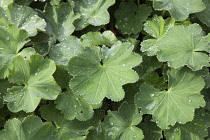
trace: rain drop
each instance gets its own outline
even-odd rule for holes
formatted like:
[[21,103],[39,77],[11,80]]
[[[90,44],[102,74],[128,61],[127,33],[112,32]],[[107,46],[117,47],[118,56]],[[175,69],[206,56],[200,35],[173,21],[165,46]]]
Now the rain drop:
[[193,100],[188,100],[188,102],[191,102]]
[[125,66],[125,64],[122,64],[122,66]]
[[151,97],[154,97],[156,95],[154,94],[150,94]]
[[39,73],[35,73],[35,76],[39,75],[37,74]]
[[11,38],[7,37],[6,36],[6,40],[9,40]]
[[156,103],[157,102],[153,101],[152,102],[148,104],[145,108],[145,109],[150,110],[151,110],[155,107]]

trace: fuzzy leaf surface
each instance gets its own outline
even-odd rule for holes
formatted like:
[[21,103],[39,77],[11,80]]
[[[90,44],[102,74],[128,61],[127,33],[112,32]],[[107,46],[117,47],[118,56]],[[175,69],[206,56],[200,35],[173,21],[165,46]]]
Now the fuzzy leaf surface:
[[44,99],[54,100],[60,92],[60,88],[56,83],[52,75],[55,71],[55,65],[53,61],[48,59],[44,60],[42,56],[35,54],[30,57],[30,62],[25,61],[21,56],[18,56],[13,59],[13,67],[10,69],[9,80],[11,83],[18,84],[9,89],[7,95],[6,95],[4,100],[8,103],[8,107],[11,111],[16,112],[23,110],[27,112],[31,112],[35,110],[39,103],[42,97]]
[[48,34],[53,35],[56,39],[63,40],[64,38],[69,36],[74,32],[75,28],[73,24],[75,20],[79,18],[79,15],[75,14],[73,10],[73,4],[72,6],[70,2],[65,2],[67,3],[62,3],[57,6],[56,5],[52,5],[48,3],[45,7],[43,15],[43,18],[46,20],[47,24],[47,29],[46,29]]
[[210,40],[206,39],[208,36],[205,37],[202,32],[202,31],[201,27],[197,24],[192,24],[190,25],[185,27],[184,25],[176,26],[175,26],[168,31],[167,35],[160,40],[157,44],[159,52],[158,51],[157,57],[159,61],[163,62],[167,61],[169,66],[176,68],[182,67],[182,66],[186,65],[190,68],[195,71],[200,69],[204,66],[209,66],[209,59],[208,54],[204,53],[209,51],[209,44]]
[[141,57],[137,54],[132,52],[133,46],[129,43],[125,43],[123,44],[118,44],[111,47],[110,49],[104,46],[103,46],[101,50],[97,47],[86,47],[80,55],[74,57],[70,60],[68,65],[68,69],[73,78],[70,82],[70,87],[75,95],[84,95],[85,100],[89,103],[94,104],[98,104],[106,97],[114,101],[119,101],[123,99],[124,95],[124,91],[121,86],[127,83],[135,83],[138,79],[138,74],[131,68],[139,65],[141,61]]
[[60,65],[64,65],[64,66],[68,65],[69,60],[73,57],[80,53],[81,51],[81,49],[82,45],[80,39],[77,38],[73,36],[70,36],[68,37],[63,40],[58,44],[52,46],[50,53],[49,52],[50,59],[54,60],[56,64]]
[[0,26],[7,26],[10,24],[15,24],[19,27],[18,28],[26,30],[29,35],[30,36],[34,36],[37,34],[37,30],[45,31],[46,23],[44,20],[39,17],[36,11],[35,11],[31,8],[27,6],[25,6],[14,4],[10,4],[5,10],[1,9],[0,11],[0,15],[2,15],[0,19],[4,21],[3,23],[1,22],[0,21]]
[[200,93],[200,92],[203,88],[205,84],[203,79],[201,77],[197,77],[192,74],[192,73],[187,70],[189,69],[183,69],[179,70],[171,69],[171,70],[167,72],[168,78],[168,90],[166,91],[161,91],[148,84],[144,83],[140,86],[140,91],[136,96],[135,101],[140,108],[141,106],[142,112],[142,113],[147,114],[152,114],[158,126],[159,126],[163,129],[165,129],[169,128],[169,125],[173,126],[176,122],[182,123],[183,124],[189,121],[192,121],[194,116],[194,112],[195,108],[203,107],[205,104],[203,97]]
[[8,68],[10,65],[11,61],[13,58],[13,57],[17,55],[20,50],[24,45],[26,43],[30,40],[26,39],[28,38],[28,36],[27,32],[23,30],[19,30],[16,25],[12,25],[7,28],[8,29],[0,28],[0,78],[6,78],[4,77],[8,76]]
[[205,9],[206,8],[204,2],[203,4],[202,0],[154,0],[153,3],[153,7],[157,10],[168,10],[170,12],[171,16],[177,20],[184,20],[188,18],[189,14],[199,12]]
[[0,7],[6,8],[9,4],[13,2],[13,0],[0,0]]

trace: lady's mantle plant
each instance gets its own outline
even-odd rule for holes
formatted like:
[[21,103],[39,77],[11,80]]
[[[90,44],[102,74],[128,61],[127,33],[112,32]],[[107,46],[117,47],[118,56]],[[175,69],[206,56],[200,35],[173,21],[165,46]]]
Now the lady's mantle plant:
[[0,0],[0,134],[0,140],[80,140],[84,139],[91,140],[161,140],[193,140],[210,139],[208,129],[210,125],[210,76],[209,72],[210,34],[210,0],[205,0]]

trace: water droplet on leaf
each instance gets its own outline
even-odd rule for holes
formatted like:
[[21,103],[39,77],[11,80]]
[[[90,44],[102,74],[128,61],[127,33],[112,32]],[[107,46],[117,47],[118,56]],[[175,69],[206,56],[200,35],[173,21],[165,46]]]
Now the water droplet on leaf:
[[150,110],[151,110],[155,107],[156,103],[157,102],[153,101],[152,102],[148,104],[145,108],[145,109]]

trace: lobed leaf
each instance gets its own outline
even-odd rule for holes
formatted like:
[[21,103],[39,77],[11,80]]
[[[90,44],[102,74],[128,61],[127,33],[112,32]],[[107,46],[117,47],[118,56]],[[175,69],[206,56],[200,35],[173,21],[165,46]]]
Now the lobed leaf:
[[110,1],[104,0],[73,0],[75,3],[75,8],[76,12],[81,14],[81,18],[77,21],[75,22],[75,26],[77,30],[80,30],[91,24],[91,25],[98,26],[103,25],[109,23],[110,18],[107,9],[116,2],[114,1],[116,0],[108,0]]
[[140,140],[144,138],[144,136],[141,129],[135,126],[139,124],[142,118],[137,109],[135,106],[136,105],[131,105],[126,102],[123,102],[118,112],[114,111],[108,111],[108,116],[105,117],[104,123],[105,135],[107,140],[119,139],[134,140]]
[[16,112],[23,110],[27,112],[31,112],[35,110],[39,103],[42,97],[44,99],[55,100],[58,95],[60,91],[60,87],[56,84],[52,75],[55,71],[55,65],[52,60],[46,59],[45,61],[42,56],[35,54],[30,57],[30,62],[25,61],[21,56],[17,56],[13,59],[12,66],[10,69],[9,80],[12,83],[17,84],[17,86],[13,86],[12,88],[8,89],[8,93],[6,95],[4,99],[8,103],[8,107],[11,111]]
[[197,24],[192,24],[188,26],[181,25],[179,26],[175,26],[168,31],[166,36],[163,37],[157,44],[159,52],[158,52],[157,56],[158,60],[162,62],[166,62],[167,61],[169,66],[176,68],[182,67],[182,66],[186,65],[190,68],[195,71],[200,69],[204,66],[209,66],[209,60],[208,56],[205,52],[209,52],[209,44],[210,40],[206,38],[203,34],[201,27]]
[[140,106],[143,114],[152,114],[157,124],[163,129],[168,129],[170,124],[172,126],[177,122],[183,124],[189,121],[192,121],[194,116],[194,112],[195,108],[203,107],[205,106],[205,102],[202,95],[199,92],[203,89],[205,84],[203,79],[201,77],[197,77],[189,71],[187,70],[189,69],[184,69],[184,68],[180,70],[172,69],[167,72],[168,78],[168,90],[166,91],[161,91],[148,84],[144,83],[140,86],[140,92],[136,94],[135,101],[139,108]]
[[124,34],[135,34],[139,33],[142,29],[142,23],[146,21],[147,18],[151,12],[152,11],[151,8],[143,4],[138,6],[133,2],[121,2],[118,9],[115,13],[116,23],[116,27]]
[[206,8],[204,2],[203,4],[202,0],[154,0],[153,3],[153,7],[157,10],[168,10],[170,12],[171,16],[177,20],[184,20],[188,18],[189,14],[199,12],[205,9]]
[[8,69],[10,65],[13,58],[14,57],[17,55],[24,45],[26,43],[29,41],[27,32],[23,30],[19,30],[16,25],[12,25],[7,28],[8,29],[0,28],[0,78],[6,78],[4,77],[8,76]]
[[69,36],[74,32],[75,28],[73,24],[75,20],[79,18],[79,15],[74,13],[73,9],[73,5],[69,2],[65,2],[67,3],[62,3],[57,6],[53,5],[49,4],[51,3],[46,4],[43,14],[43,18],[46,20],[47,24],[46,30],[48,34],[53,35],[56,39],[60,40],[60,41]]
[[56,140],[54,136],[51,134],[53,131],[53,127],[52,123],[46,122],[48,123],[42,123],[41,119],[39,117],[35,116],[27,116],[27,117],[22,120],[22,121],[16,118],[14,118],[6,122],[6,123],[3,130],[1,131],[0,132],[0,136],[2,140],[37,140],[41,139],[48,140]]
[[45,21],[38,16],[37,12],[36,12],[31,8],[27,6],[25,6],[14,4],[10,4],[7,8],[3,10],[2,8],[0,11],[0,15],[2,15],[0,18],[0,26],[5,27],[5,26],[9,26],[11,24],[15,24],[19,27],[18,28],[26,30],[29,35],[30,36],[34,36],[37,34],[38,30],[45,31],[46,23]]
[[118,101],[122,100],[124,96],[124,92],[121,86],[127,83],[135,83],[138,79],[138,74],[134,72],[131,68],[137,66],[141,62],[141,58],[138,54],[132,53],[133,47],[130,43],[126,43],[122,44],[113,45],[109,50],[107,47],[103,46],[101,50],[97,47],[86,47],[81,54],[70,59],[68,66],[68,69],[73,78],[70,82],[70,87],[75,95],[83,95],[86,101],[91,104],[97,104],[102,101],[104,97],[107,97],[114,101]]

